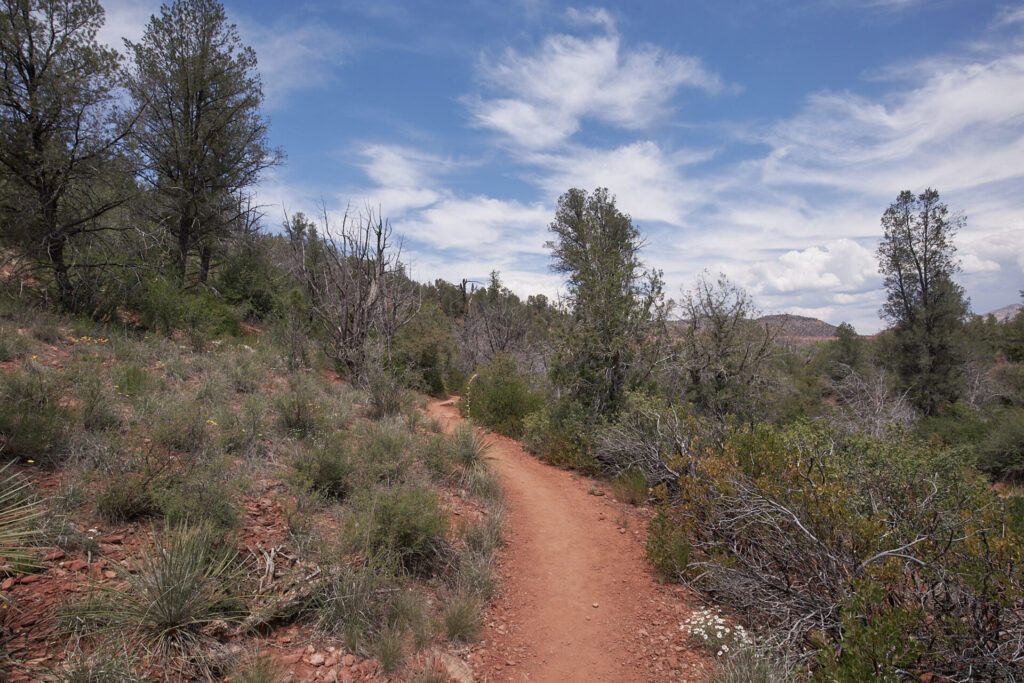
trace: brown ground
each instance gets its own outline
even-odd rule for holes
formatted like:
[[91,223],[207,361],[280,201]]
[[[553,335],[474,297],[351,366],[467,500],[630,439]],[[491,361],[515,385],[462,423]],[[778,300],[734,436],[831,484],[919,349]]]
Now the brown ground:
[[[494,435],[489,454],[505,488],[508,509],[507,542],[500,560],[504,584],[488,614],[483,643],[468,656],[478,681],[626,681],[703,680],[713,664],[705,652],[689,644],[678,627],[691,611],[689,596],[682,589],[659,586],[643,558],[644,512],[619,503],[604,493],[601,485],[538,461],[513,440]],[[430,402],[427,416],[442,420],[448,430],[461,419],[451,400]]]

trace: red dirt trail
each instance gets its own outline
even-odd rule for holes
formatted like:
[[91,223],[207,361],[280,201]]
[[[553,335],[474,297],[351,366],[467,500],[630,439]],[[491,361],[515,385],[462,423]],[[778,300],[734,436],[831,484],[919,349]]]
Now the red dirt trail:
[[[678,625],[691,613],[690,596],[681,589],[658,585],[643,558],[643,514],[603,495],[601,485],[543,463],[526,453],[517,441],[493,435],[488,455],[502,480],[507,508],[506,543],[500,559],[503,586],[488,614],[483,646],[469,657],[477,681],[623,681],[705,680],[713,664],[705,653],[687,642]],[[434,400],[427,406],[427,416],[441,420],[447,432],[462,419],[451,401]]]

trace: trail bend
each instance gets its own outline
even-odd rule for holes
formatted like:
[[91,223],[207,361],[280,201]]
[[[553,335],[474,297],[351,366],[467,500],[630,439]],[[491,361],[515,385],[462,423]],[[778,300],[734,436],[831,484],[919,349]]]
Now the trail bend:
[[[710,666],[706,654],[693,648],[679,631],[679,623],[690,613],[684,590],[659,586],[644,560],[640,519],[635,512],[603,495],[586,479],[544,463],[529,455],[517,441],[491,434],[488,455],[502,482],[507,508],[506,543],[500,558],[503,586],[488,613],[485,642],[474,662],[477,681],[550,681],[555,682],[705,680]],[[438,419],[449,433],[462,419],[452,401],[434,400],[427,405],[427,416]]]

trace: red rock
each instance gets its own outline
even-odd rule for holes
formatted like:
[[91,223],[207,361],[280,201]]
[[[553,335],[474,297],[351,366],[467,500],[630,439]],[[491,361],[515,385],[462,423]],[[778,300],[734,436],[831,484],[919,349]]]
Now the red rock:
[[124,534],[116,534],[114,535],[106,536],[99,539],[101,543],[106,543],[116,545],[123,543],[125,537]]
[[324,667],[335,667],[338,663],[339,658],[337,652],[330,652],[327,656],[324,663]]
[[43,560],[47,562],[52,562],[60,560],[65,557],[65,553],[58,549],[54,549],[48,553],[44,556]]
[[35,583],[41,580],[41,576],[37,574],[31,574],[23,576],[20,580],[20,584],[28,584]]
[[67,567],[70,571],[76,572],[84,570],[88,567],[88,563],[84,560],[79,559],[71,562]]
[[117,574],[112,570],[105,570],[104,572],[103,570],[103,575],[108,579],[112,579],[116,578]]
[[313,666],[319,667],[324,665],[325,661],[325,656],[321,653],[315,653],[309,657],[308,663]]
[[352,667],[355,663],[355,657],[351,654],[346,654],[343,658],[342,662],[345,667]]
[[14,577],[9,577],[3,581],[0,585],[0,590],[7,591],[11,589],[15,585],[16,581]]

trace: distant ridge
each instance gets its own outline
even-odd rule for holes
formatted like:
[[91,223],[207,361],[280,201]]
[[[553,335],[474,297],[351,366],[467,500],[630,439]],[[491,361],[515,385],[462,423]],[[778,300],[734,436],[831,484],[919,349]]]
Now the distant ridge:
[[778,330],[778,335],[784,338],[804,340],[821,340],[835,338],[837,327],[815,318],[790,314],[774,314],[760,317],[755,321]]
[[999,322],[1005,322],[1014,318],[1024,307],[1022,304],[1011,304],[985,314],[984,317],[991,315]]

